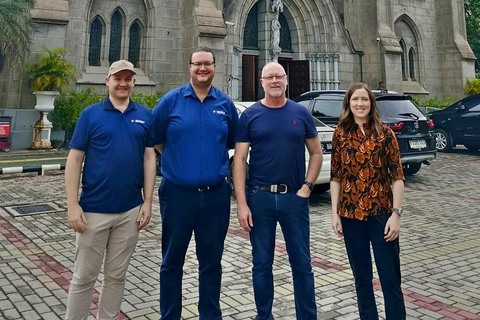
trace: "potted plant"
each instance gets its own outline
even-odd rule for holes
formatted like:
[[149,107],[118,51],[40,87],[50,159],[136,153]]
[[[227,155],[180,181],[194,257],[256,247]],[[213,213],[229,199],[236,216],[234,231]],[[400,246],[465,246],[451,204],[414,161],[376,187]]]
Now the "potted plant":
[[36,95],[37,101],[35,109],[41,112],[40,120],[34,124],[34,135],[31,147],[36,149],[51,148],[50,136],[52,125],[47,117],[48,113],[54,109],[54,99],[58,96],[70,86],[70,83],[76,81],[75,74],[76,68],[65,59],[66,52],[66,48],[58,48],[51,50],[45,49],[37,55],[37,61],[29,63],[25,65],[25,77],[32,80],[32,92]]

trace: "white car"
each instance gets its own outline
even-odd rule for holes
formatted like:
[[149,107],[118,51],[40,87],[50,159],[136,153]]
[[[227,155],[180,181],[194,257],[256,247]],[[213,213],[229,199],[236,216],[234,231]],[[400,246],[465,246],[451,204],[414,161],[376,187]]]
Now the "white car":
[[[331,145],[334,130],[335,129],[326,125],[322,122],[315,118],[314,119],[315,122],[322,148],[323,154],[323,160],[321,170],[319,175],[315,183],[315,190],[320,192],[324,192],[329,190],[330,186],[330,169],[331,157],[332,143]],[[256,103],[257,102],[234,102],[240,117],[240,114],[247,108]],[[230,182],[232,178],[232,164],[233,160],[234,150],[229,150],[230,165],[229,176]],[[306,168],[308,168],[309,154],[307,149],[305,147],[305,152]]]

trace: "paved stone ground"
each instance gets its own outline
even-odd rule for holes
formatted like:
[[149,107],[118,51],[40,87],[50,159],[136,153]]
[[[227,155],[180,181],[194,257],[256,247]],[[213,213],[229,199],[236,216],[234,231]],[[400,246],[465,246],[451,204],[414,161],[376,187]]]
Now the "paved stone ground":
[[[480,194],[480,153],[472,154],[457,148],[452,154],[439,154],[431,166],[422,168],[419,173],[407,179],[405,207],[406,214],[402,220],[401,253],[403,284],[409,319],[480,319]],[[74,253],[74,233],[66,227],[65,211],[66,205],[62,172],[53,172],[46,176],[28,174],[0,177],[0,319],[61,319],[64,312]],[[311,242],[319,319],[359,319],[352,276],[342,241],[331,232],[329,193],[311,195]],[[160,241],[161,234],[157,200],[154,202],[154,218],[147,230],[142,231],[136,252],[129,268],[121,319],[159,319],[158,297],[159,293],[158,273],[161,260]],[[248,235],[240,229],[236,217],[236,208],[233,200],[230,229],[227,237],[223,262],[224,270],[221,300],[224,319],[253,319],[255,315],[251,277],[251,256]],[[292,279],[282,235],[278,232],[274,270],[275,278],[275,291],[274,314],[277,319],[295,319]],[[185,263],[183,319],[198,319],[197,265],[192,241]],[[32,204],[48,204],[53,208],[51,213],[19,216],[12,207]],[[381,287],[376,274],[374,281],[381,318],[385,317]],[[96,313],[97,293],[92,304],[90,320]],[[98,291],[103,280],[101,275],[95,287]]]

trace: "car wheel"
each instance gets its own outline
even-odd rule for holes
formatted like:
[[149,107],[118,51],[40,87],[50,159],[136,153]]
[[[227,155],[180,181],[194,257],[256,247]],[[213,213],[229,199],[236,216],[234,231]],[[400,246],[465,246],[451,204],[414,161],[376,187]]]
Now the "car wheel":
[[437,151],[442,152],[449,152],[453,146],[452,145],[452,141],[448,133],[441,129],[435,129],[436,147]]
[[407,163],[403,165],[403,171],[405,176],[409,176],[414,174],[418,172],[420,170],[421,166],[421,162],[417,162],[415,163]]
[[314,191],[319,193],[323,193],[328,191],[330,189],[330,185],[328,182],[327,184],[323,184],[317,185],[314,186]]

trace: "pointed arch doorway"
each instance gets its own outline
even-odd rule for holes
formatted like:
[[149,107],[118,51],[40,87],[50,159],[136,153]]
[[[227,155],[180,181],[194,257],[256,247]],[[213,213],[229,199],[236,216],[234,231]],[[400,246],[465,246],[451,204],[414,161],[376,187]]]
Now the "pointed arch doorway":
[[[246,19],[243,36],[242,73],[242,101],[256,101],[264,95],[260,83],[261,70],[266,63],[271,61],[269,49],[270,43],[270,19],[264,20],[264,17],[273,15],[269,10],[268,2],[264,0],[260,0],[251,8]],[[278,58],[278,62],[284,67],[288,78],[287,97],[294,98],[307,91],[310,90],[310,79],[309,64],[308,60],[293,60],[299,55],[294,51],[298,51],[298,36],[296,32],[294,18],[285,6],[284,12],[279,14],[280,30],[280,47],[283,51]]]

